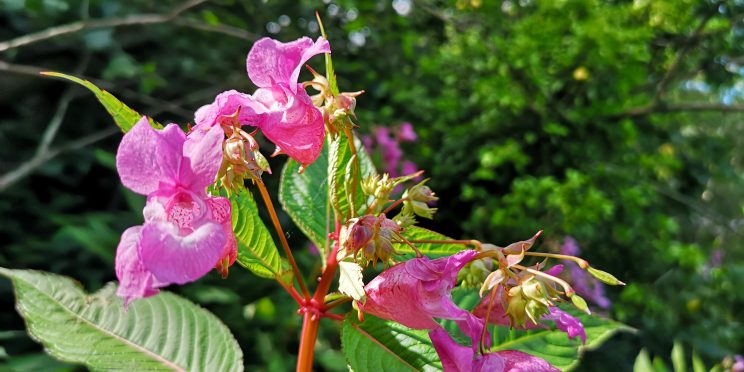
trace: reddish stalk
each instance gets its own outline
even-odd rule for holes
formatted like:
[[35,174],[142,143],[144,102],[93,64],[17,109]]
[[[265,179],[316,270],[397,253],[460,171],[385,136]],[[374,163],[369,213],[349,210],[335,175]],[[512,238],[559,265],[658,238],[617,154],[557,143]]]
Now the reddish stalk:
[[406,200],[407,199],[400,198],[402,199],[397,200],[389,206],[382,211],[382,214],[386,214],[388,213],[396,207]]
[[279,277],[275,277],[276,281],[287,291],[296,302],[297,304],[301,306],[303,305],[305,301],[296,290],[294,287],[287,284],[282,281]]
[[282,228],[279,222],[277,214],[265,185],[262,180],[259,179],[256,183],[266,206],[275,229],[280,239],[281,244],[291,266],[295,278],[305,298],[310,297],[310,294],[305,284],[300,271],[294,258]]
[[317,337],[319,325],[320,317],[316,314],[309,312],[305,312],[303,319],[303,323],[301,335],[300,346],[298,354],[298,360],[296,368],[296,372],[308,372],[312,371],[314,352],[314,348]]
[[[308,372],[312,370],[315,343],[316,343],[319,321],[322,316],[334,318],[331,314],[325,314],[326,308],[324,304],[324,299],[328,292],[338,267],[337,254],[339,247],[337,240],[327,260],[327,265],[320,278],[319,284],[313,297],[307,303],[303,320],[303,326],[301,335],[300,348],[298,353],[297,372]],[[340,232],[340,221],[336,219],[336,233]]]

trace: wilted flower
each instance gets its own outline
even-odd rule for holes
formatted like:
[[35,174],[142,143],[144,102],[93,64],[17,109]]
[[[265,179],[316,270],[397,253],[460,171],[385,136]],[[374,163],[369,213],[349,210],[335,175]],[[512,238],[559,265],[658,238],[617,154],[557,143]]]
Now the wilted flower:
[[546,372],[560,371],[545,360],[520,351],[510,350],[499,351],[481,355],[476,353],[473,349],[459,344],[453,340],[449,334],[443,328],[439,327],[429,332],[429,336],[446,372],[486,372],[497,371]]
[[199,109],[195,116],[197,126],[212,126],[221,123],[223,117],[234,115],[239,112],[237,119],[241,125],[255,126],[261,129],[265,136],[277,146],[276,154],[284,153],[304,165],[312,163],[320,154],[324,138],[324,127],[322,115],[298,80],[301,66],[314,55],[331,52],[327,40],[319,37],[314,43],[310,38],[305,37],[285,44],[269,38],[258,39],[248,54],[246,65],[249,78],[259,88],[252,96],[232,90],[224,92],[217,96],[214,102]]
[[196,280],[215,267],[224,275],[236,256],[236,245],[231,226],[231,207],[227,198],[207,196],[206,188],[214,182],[222,156],[221,142],[223,138],[222,130],[214,127],[199,138],[188,138],[176,124],[167,125],[162,131],[157,131],[150,126],[147,118],[143,117],[123,138],[116,155],[117,169],[123,184],[134,192],[149,196],[143,213],[145,218],[145,225],[133,227],[125,231],[117,249],[116,270],[120,284],[117,294],[125,298],[125,302],[157,293],[157,288],[173,284],[182,284]]
[[455,321],[464,333],[472,339],[474,348],[478,343],[485,323],[466,310],[457,307],[451,297],[451,292],[456,283],[456,277],[461,268],[477,257],[478,252],[471,250],[465,250],[448,257],[431,260],[426,257],[415,258],[398,264],[384,271],[365,286],[367,301],[359,306],[361,311],[417,329],[438,329],[439,325],[434,318],[450,319]]

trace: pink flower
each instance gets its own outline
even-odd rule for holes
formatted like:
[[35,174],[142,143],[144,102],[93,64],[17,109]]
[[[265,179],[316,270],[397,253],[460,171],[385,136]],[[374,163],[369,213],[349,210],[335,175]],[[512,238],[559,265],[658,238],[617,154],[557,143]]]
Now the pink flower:
[[322,114],[312,103],[311,99],[298,80],[302,65],[312,57],[322,53],[330,53],[329,43],[324,38],[318,38],[314,43],[310,38],[305,37],[285,44],[269,38],[262,38],[253,45],[247,57],[247,70],[250,80],[259,88],[252,96],[232,90],[224,92],[217,96],[214,102],[199,109],[195,115],[196,125],[210,127],[220,123],[227,116],[231,116],[239,112],[237,119],[241,125],[248,125],[260,128],[266,137],[276,145],[279,152],[284,153],[304,165],[310,164],[319,156],[324,141],[324,126]]
[[213,183],[221,161],[223,133],[219,127],[211,129],[197,138],[188,138],[176,124],[167,125],[162,131],[157,131],[149,125],[147,118],[143,117],[122,139],[116,157],[117,169],[123,184],[134,192],[149,196],[143,212],[145,219],[144,225],[132,227],[123,233],[116,255],[116,270],[120,285],[117,293],[128,303],[133,299],[151,296],[158,292],[158,288],[172,284],[182,284],[196,280],[217,266],[223,268],[233,263],[236,255],[236,244],[231,225],[231,206],[226,198],[208,196],[205,188]]
[[473,339],[473,347],[477,347],[484,325],[483,321],[465,310],[460,308],[452,301],[451,292],[456,283],[457,274],[461,268],[478,256],[475,250],[465,250],[451,256],[433,260],[424,257],[412,259],[398,264],[384,271],[365,286],[367,301],[359,307],[362,311],[384,319],[391,320],[411,328],[420,329],[437,329],[439,325],[434,318],[451,319],[455,321],[465,334]]
[[413,128],[413,125],[409,122],[404,122],[398,127],[397,136],[398,140],[402,142],[413,142],[417,140],[417,136]]
[[535,372],[560,371],[545,360],[520,351],[508,350],[490,353],[483,355],[475,354],[474,350],[456,343],[443,328],[439,327],[429,332],[429,336],[446,372]]

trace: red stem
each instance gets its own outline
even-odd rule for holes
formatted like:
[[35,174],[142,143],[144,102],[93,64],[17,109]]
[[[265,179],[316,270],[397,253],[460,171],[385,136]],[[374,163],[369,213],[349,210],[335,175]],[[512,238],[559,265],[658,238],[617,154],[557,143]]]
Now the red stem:
[[305,312],[303,319],[303,324],[302,328],[299,353],[298,354],[298,360],[296,368],[296,372],[311,372],[312,370],[315,344],[317,337],[320,317],[316,314],[309,312]]
[[[328,293],[338,267],[337,255],[339,247],[337,240],[327,260],[327,265],[321,276],[317,289],[312,299],[310,299],[303,318],[303,324],[300,343],[300,349],[298,353],[297,372],[308,372],[312,370],[314,353],[313,353],[317,336],[319,322],[320,316],[328,316],[323,312],[327,309],[324,304],[324,298]],[[336,220],[336,233],[340,232],[340,221]]]

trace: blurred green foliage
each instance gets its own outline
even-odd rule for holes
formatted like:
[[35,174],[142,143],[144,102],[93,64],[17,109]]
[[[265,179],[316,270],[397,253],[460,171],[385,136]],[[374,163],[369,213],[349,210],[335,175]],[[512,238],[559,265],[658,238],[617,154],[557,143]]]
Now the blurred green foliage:
[[[341,90],[366,90],[356,109],[363,133],[373,125],[413,122],[420,141],[406,145],[407,156],[426,170],[439,197],[439,214],[428,226],[450,236],[462,236],[500,244],[521,240],[544,228],[548,244],[570,234],[578,240],[586,259],[630,284],[608,292],[614,303],[609,315],[639,329],[636,335],[622,335],[589,356],[581,368],[589,370],[609,363],[628,370],[642,347],[654,355],[670,355],[674,338],[696,350],[709,365],[744,348],[743,297],[736,283],[744,283],[744,135],[742,111],[722,112],[720,105],[742,106],[744,83],[744,4],[740,1],[608,1],[590,0],[418,1],[250,2],[216,0],[175,13],[182,1],[102,1],[9,0],[0,3],[0,209],[0,266],[48,270],[73,276],[92,291],[113,279],[113,255],[121,230],[140,222],[143,200],[120,186],[113,164],[118,137],[111,120],[87,90],[37,76],[39,70],[54,70],[86,77],[159,122],[189,123],[194,110],[226,88],[252,92],[243,65],[252,41],[265,34],[283,40],[319,35],[312,12],[319,10],[329,34]],[[236,267],[226,281],[214,274],[196,283],[173,289],[203,304],[226,322],[241,343],[249,370],[291,370],[300,326],[291,301],[271,283]],[[2,281],[0,293],[0,363],[12,369],[56,370],[62,366],[39,352],[39,347],[24,334],[22,321],[13,310],[9,283]],[[318,350],[318,370],[346,370],[339,348],[338,325],[327,323]],[[290,241],[307,273],[317,272],[318,259],[307,252],[301,232],[282,214]],[[14,47],[6,42],[49,29],[59,34]],[[100,19],[140,21],[113,27],[94,23]],[[65,33],[58,27],[80,21],[83,30]],[[277,176],[267,176],[269,188],[276,191]],[[279,170],[284,159],[272,159],[273,170]]]

